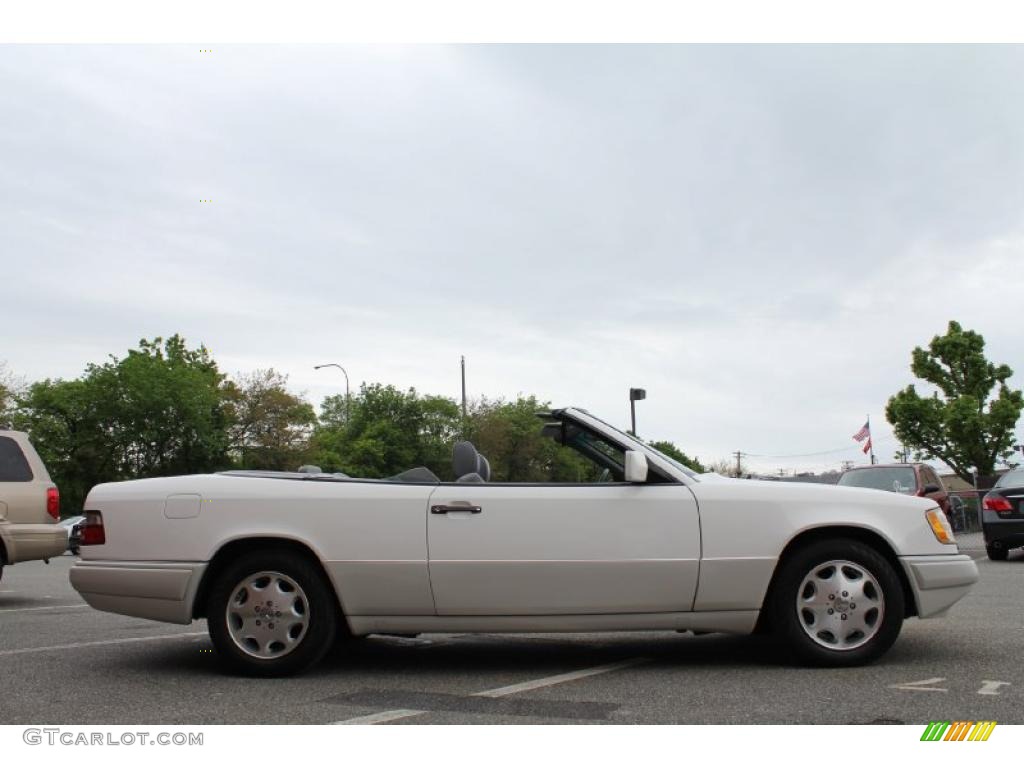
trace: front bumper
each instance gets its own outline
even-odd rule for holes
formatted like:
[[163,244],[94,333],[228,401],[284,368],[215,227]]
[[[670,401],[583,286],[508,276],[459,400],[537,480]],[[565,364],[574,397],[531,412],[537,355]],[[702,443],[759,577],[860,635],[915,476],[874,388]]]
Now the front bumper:
[[911,585],[917,607],[917,614],[921,619],[940,615],[968,593],[979,576],[978,567],[969,555],[938,555],[936,556],[909,556],[900,558]]
[[193,602],[207,563],[98,561],[78,561],[70,570],[70,583],[89,605],[100,610],[137,617],[181,624],[191,624]]

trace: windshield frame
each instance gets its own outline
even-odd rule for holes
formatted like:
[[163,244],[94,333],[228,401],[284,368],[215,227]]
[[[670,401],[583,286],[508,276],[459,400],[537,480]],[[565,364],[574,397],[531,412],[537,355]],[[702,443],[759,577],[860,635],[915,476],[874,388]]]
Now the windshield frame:
[[[608,437],[613,437],[624,445],[632,447],[654,457],[660,462],[667,465],[670,469],[683,474],[688,481],[700,482],[698,473],[654,448],[636,436],[622,430],[581,408],[566,408],[551,413],[557,418],[569,418],[578,420],[583,426],[595,426],[586,424],[587,419],[597,423],[602,428],[611,433]],[[580,419],[577,414],[585,418]]]

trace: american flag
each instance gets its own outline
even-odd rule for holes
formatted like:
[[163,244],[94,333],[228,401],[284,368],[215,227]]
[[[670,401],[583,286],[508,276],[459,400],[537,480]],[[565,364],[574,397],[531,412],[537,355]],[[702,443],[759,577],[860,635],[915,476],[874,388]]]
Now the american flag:
[[862,449],[863,454],[867,454],[871,450],[872,446],[872,442],[870,436],[869,436],[867,440]]
[[866,438],[870,438],[870,431],[869,422],[866,422],[862,428],[854,435],[853,434],[853,439],[859,442],[864,440]]

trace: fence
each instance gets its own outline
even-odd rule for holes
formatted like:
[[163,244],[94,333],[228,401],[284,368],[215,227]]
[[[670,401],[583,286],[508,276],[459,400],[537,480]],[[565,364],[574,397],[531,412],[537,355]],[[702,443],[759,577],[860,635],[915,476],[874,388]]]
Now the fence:
[[950,522],[955,532],[960,533],[981,532],[981,500],[991,488],[980,488],[976,490],[949,491],[950,511]]

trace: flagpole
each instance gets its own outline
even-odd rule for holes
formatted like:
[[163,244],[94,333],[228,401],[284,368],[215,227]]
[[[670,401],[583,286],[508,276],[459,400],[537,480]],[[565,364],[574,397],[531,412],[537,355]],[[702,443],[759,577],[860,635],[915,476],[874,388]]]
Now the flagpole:
[[870,455],[870,461],[871,465],[876,465],[876,460],[873,448],[873,439],[871,434],[870,425],[870,416],[868,413],[866,422],[868,426],[868,435]]

